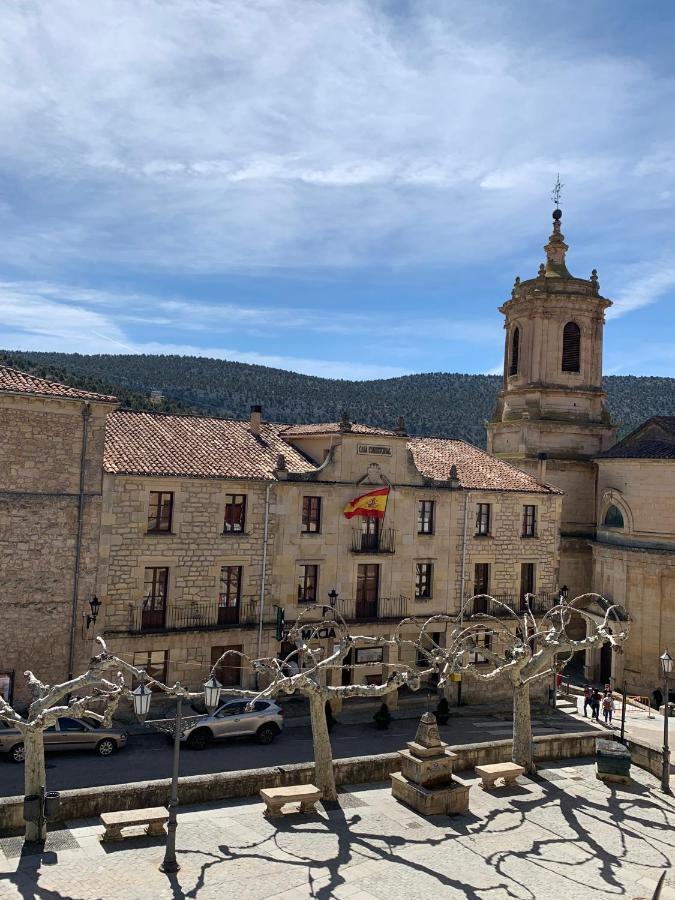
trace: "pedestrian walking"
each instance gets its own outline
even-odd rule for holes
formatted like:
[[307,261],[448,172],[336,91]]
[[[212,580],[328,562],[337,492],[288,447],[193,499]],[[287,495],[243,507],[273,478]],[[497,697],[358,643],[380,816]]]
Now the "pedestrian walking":
[[605,724],[607,725],[611,724],[613,714],[615,707],[614,700],[610,692],[605,694],[602,700],[602,710]]
[[583,710],[584,717],[587,717],[587,710],[590,705],[592,711],[592,696],[593,692],[590,685],[586,684],[584,687],[583,695],[584,699]]
[[601,695],[598,689],[594,689],[592,695],[591,702],[592,714],[592,718],[599,721],[599,714],[601,702]]

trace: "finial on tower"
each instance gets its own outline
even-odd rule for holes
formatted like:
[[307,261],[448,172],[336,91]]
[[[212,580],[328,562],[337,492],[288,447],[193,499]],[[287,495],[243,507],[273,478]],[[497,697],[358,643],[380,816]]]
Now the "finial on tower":
[[561,232],[561,224],[562,212],[559,205],[563,185],[560,181],[559,172],[550,198],[556,204],[552,215],[553,219],[553,231],[545,248],[547,259],[544,273],[546,277],[557,277],[568,278],[572,277],[566,268],[565,255],[568,248],[564,241],[564,237]]

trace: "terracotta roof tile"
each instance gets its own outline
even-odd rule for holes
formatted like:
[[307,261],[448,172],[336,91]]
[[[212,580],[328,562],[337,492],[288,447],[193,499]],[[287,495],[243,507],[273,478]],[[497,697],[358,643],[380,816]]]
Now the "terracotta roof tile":
[[107,419],[104,471],[120,474],[222,478],[272,479],[279,453],[284,455],[289,472],[298,473],[311,471],[316,467],[280,437],[280,432],[287,426],[262,423],[260,439],[250,433],[249,422],[208,418],[119,411],[110,414]]
[[[340,433],[341,431],[340,423],[336,422],[330,423],[321,423],[301,424],[285,426],[283,433],[285,437],[294,437],[316,435]],[[351,429],[347,433],[389,436],[396,436],[394,431],[369,426],[364,424],[356,423],[351,423]]]
[[34,376],[7,366],[0,366],[0,392],[17,393],[22,393],[34,395],[87,400],[102,402],[116,403],[118,399],[113,396],[100,394],[90,391],[82,390]]
[[466,489],[483,490],[514,491],[553,494],[563,493],[556,488],[543,484],[530,475],[510,464],[500,460],[464,441],[439,438],[409,438],[408,443],[417,469],[427,477],[439,480],[449,480],[452,464],[456,466],[460,485]]

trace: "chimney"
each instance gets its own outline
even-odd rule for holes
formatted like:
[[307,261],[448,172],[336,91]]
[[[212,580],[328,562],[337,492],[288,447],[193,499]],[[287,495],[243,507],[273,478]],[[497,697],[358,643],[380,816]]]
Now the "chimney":
[[399,416],[397,425],[395,429],[395,434],[402,436],[407,436],[407,431],[404,418],[403,416]]
[[546,477],[547,455],[544,451],[537,454],[538,464],[538,475],[537,473],[538,480],[544,482]]
[[259,437],[261,432],[261,421],[262,409],[261,405],[252,405],[250,408],[250,431],[254,436]]

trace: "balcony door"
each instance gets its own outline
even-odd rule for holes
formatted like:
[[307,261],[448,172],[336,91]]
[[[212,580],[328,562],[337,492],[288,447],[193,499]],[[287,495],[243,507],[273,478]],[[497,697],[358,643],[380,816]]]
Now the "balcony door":
[[218,604],[218,625],[234,625],[239,624],[240,618],[242,579],[242,566],[221,566],[220,585]]
[[377,613],[379,590],[379,576],[380,566],[376,564],[359,564],[357,570],[356,614],[358,618],[377,618]]
[[489,563],[476,563],[474,567],[474,601],[474,606],[473,613],[487,614],[488,610],[488,601],[487,596],[479,596],[489,594]]
[[164,628],[166,623],[166,613],[168,586],[168,567],[146,567],[144,575],[144,598],[142,612],[142,630],[160,630]]
[[521,563],[520,595],[520,606],[521,610],[527,608],[526,597],[527,594],[533,594],[535,590],[535,563]]
[[380,519],[373,517],[361,517],[361,551],[371,551],[375,552],[378,550],[380,530]]

